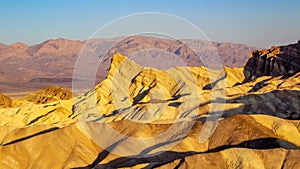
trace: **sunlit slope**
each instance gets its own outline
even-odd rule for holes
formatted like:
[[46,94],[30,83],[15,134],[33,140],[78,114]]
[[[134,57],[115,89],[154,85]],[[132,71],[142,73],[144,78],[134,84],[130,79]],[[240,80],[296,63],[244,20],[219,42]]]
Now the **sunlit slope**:
[[[279,168],[299,165],[296,157],[300,155],[298,150],[300,137],[299,128],[299,121],[289,121],[270,116],[260,115],[237,115],[221,120],[217,129],[209,139],[205,142],[200,144],[199,139],[203,126],[204,122],[196,121],[188,134],[181,139],[174,147],[162,153],[148,157],[135,159],[134,155],[130,157],[123,157],[107,152],[97,145],[83,133],[78,124],[74,124],[61,128],[57,128],[50,125],[37,125],[25,128],[20,128],[12,130],[2,139],[0,149],[1,168],[55,168],[88,167],[96,166],[99,168],[139,167],[154,166],[164,168],[178,165],[184,168],[187,166],[193,168],[201,166],[205,168],[214,168],[218,166],[226,168],[234,168],[238,167],[253,168],[260,166],[260,168]],[[143,138],[148,137],[154,137],[176,124],[172,123],[159,124],[143,123],[139,123],[126,120],[111,122],[108,124],[121,133],[129,137]],[[159,150],[163,151],[165,149],[159,146],[160,142],[155,143],[157,144],[151,145],[145,149],[138,149],[139,153],[145,153],[149,155]],[[128,146],[126,140],[115,140],[110,144],[116,147],[124,147]],[[91,126],[100,129],[103,124],[99,123],[90,123]],[[109,139],[108,135],[98,135],[104,139]],[[173,139],[168,142],[164,142],[164,145],[172,144]],[[289,131],[293,131],[293,137]],[[9,128],[1,129],[3,131]],[[270,128],[270,124],[274,126]]]

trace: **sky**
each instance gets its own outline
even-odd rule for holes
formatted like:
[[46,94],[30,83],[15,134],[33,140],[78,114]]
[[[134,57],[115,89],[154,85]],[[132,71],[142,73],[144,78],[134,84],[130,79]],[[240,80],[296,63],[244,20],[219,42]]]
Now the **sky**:
[[[136,13],[149,12],[163,12],[183,18],[194,24],[204,32],[210,40],[214,41],[243,43],[254,46],[267,48],[276,45],[287,44],[297,42],[300,38],[300,0],[183,0],[138,0],[133,0],[129,1],[121,0],[50,0],[2,0],[0,3],[0,43],[11,44],[18,42],[23,42],[30,45],[37,44],[49,39],[63,38],[77,40],[83,40],[87,39],[103,26],[118,18]],[[190,38],[190,36],[181,38]]]

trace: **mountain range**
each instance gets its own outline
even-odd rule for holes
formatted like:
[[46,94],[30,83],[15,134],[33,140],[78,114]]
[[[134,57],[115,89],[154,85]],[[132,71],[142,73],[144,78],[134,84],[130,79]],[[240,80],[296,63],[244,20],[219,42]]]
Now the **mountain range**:
[[[162,59],[168,59],[163,65],[167,68],[181,65],[190,66],[198,66],[203,65],[201,60],[207,63],[213,63],[215,60],[208,60],[213,58],[211,53],[217,53],[220,57],[222,64],[231,67],[242,67],[245,63],[250,52],[258,48],[240,44],[224,42],[212,42],[201,40],[174,40],[157,38],[145,36],[134,36],[128,37],[109,39],[92,39],[84,41],[69,40],[65,39],[48,40],[40,44],[30,46],[23,43],[18,43],[10,45],[0,44],[0,91],[10,96],[14,96],[25,95],[21,93],[27,90],[27,93],[49,85],[59,85],[71,89],[71,85],[74,67],[79,55],[86,55],[87,64],[93,65],[98,62],[101,62],[97,76],[97,83],[105,79],[110,64],[111,58],[114,54],[118,52],[129,57],[134,57],[137,62],[142,65],[157,66],[160,68],[157,62],[151,64],[151,58]],[[139,58],[145,59],[139,61]],[[135,57],[143,55],[143,57]]]

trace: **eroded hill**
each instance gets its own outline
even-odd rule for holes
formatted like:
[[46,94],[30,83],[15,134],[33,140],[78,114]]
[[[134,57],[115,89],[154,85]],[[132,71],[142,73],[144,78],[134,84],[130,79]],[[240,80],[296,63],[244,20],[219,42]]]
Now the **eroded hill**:
[[[161,70],[142,66],[120,54],[115,54],[112,58],[107,78],[100,83],[96,87],[81,95],[73,98],[66,97],[63,101],[60,96],[55,100],[38,104],[27,101],[9,108],[0,108],[0,162],[0,168],[232,168],[299,168],[300,144],[300,72],[296,70],[291,74],[287,72],[280,74],[258,74],[249,79],[245,71],[252,62],[252,56],[244,69],[226,67],[219,70],[213,70],[203,67],[176,67],[165,70]],[[43,95],[56,95],[52,90],[43,90]],[[262,61],[265,55],[259,55],[257,59]],[[38,92],[34,94],[39,96]]]

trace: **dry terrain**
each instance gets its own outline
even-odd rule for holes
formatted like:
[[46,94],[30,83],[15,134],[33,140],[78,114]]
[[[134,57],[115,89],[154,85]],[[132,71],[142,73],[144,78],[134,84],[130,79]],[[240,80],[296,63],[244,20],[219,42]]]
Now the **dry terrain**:
[[[72,92],[66,89],[55,86],[45,88],[21,98],[12,99],[0,94],[0,168],[197,168],[213,168],[236,169],[245,168],[272,169],[276,168],[295,169],[300,168],[300,67],[298,62],[300,58],[300,42],[286,46],[276,47],[266,50],[253,51],[244,67],[237,68],[229,67],[218,69],[212,69],[202,66],[179,66],[166,69],[158,69],[140,65],[122,54],[114,53],[110,60],[106,60],[110,65],[105,79],[88,91],[78,96],[72,96]],[[27,47],[23,43],[16,46]]]

